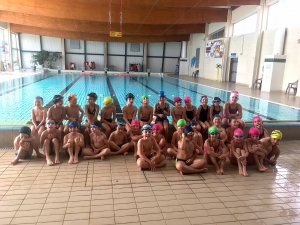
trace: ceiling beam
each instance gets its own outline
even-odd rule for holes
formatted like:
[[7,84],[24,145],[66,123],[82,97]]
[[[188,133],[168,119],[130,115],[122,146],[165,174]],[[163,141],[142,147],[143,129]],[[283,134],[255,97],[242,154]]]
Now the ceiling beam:
[[148,36],[139,36],[125,35],[121,38],[112,38],[107,35],[94,33],[80,32],[65,31],[57,30],[53,30],[49,29],[32,27],[15,24],[11,24],[11,31],[16,32],[33,34],[47,36],[60,38],[64,38],[80,40],[100,41],[113,42],[118,42],[137,43],[160,42],[184,41],[189,41],[190,35],[186,34],[180,35],[173,34],[175,35]]

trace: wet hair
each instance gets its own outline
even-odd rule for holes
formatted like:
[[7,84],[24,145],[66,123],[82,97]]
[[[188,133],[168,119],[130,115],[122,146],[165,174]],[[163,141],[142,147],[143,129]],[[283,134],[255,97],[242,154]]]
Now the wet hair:
[[40,96],[36,96],[35,99],[40,99],[43,103],[43,98]]
[[86,95],[94,99],[94,101],[96,101],[98,97],[96,93],[92,92]]
[[130,98],[134,99],[135,97],[132,93],[128,93],[126,96],[126,100],[128,100]]
[[53,103],[55,104],[59,102],[59,101],[63,99],[63,96],[61,95],[55,95],[52,100]]
[[230,124],[232,120],[237,120],[237,118],[235,117],[231,117],[229,118],[229,122]]

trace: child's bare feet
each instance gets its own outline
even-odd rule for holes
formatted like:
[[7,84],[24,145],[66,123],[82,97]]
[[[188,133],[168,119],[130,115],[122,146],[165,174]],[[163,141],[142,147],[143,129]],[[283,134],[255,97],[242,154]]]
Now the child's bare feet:
[[261,167],[260,168],[259,166],[258,171],[262,172],[265,172],[265,169]]
[[242,175],[243,177],[244,174],[242,169],[239,169],[239,175]]
[[18,159],[16,159],[12,161],[11,164],[14,165],[18,162]]
[[104,156],[103,157],[102,155],[101,160],[104,160]]
[[124,154],[123,152],[124,156],[128,155],[128,152],[124,152]]
[[243,176],[248,177],[249,176],[247,172],[245,170],[243,173]]
[[69,161],[68,162],[69,164],[73,164],[74,159],[72,158],[74,157],[70,157]]
[[55,160],[55,164],[60,164],[60,161],[58,157],[56,157]]
[[216,171],[217,174],[221,175],[221,172],[218,168]]
[[78,158],[79,157],[75,156],[74,157],[73,163],[76,164],[78,163]]
[[199,169],[199,173],[206,173],[208,170],[208,168],[201,168],[203,169]]
[[51,159],[46,159],[47,163],[48,166],[52,166],[54,164]]
[[222,169],[220,169],[220,174],[223,175],[224,175],[224,170]]

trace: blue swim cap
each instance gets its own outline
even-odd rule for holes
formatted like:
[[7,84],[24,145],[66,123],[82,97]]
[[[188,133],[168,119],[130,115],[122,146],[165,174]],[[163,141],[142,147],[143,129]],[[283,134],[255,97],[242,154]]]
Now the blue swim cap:
[[75,121],[73,121],[69,123],[68,127],[71,128],[78,128],[78,123]]
[[187,134],[191,132],[194,132],[193,128],[191,126],[187,126],[185,127],[183,132],[185,133],[183,134]]
[[147,124],[143,126],[142,129],[142,133],[144,133],[144,131],[149,130],[153,131],[152,130],[152,127],[149,125]]
[[192,126],[193,125],[197,125],[198,124],[195,120],[191,120],[189,124]]
[[118,122],[116,123],[118,127],[120,125],[121,126],[125,126],[126,125],[125,122]]
[[160,91],[158,94],[159,97],[161,97],[165,98],[166,96],[164,92],[165,91]]
[[97,121],[93,121],[90,126],[95,126],[99,128],[103,127],[102,126],[102,123],[100,121],[96,120]]

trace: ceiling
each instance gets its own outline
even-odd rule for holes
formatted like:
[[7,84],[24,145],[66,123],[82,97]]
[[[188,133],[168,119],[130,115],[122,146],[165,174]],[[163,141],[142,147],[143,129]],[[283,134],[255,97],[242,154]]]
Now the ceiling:
[[[261,0],[122,0],[122,38],[108,36],[110,31],[120,31],[120,4],[121,0],[8,0],[2,0],[0,3],[0,21],[11,23],[11,31],[63,38],[98,41],[117,42],[158,42],[181,41],[188,41],[191,33],[205,33],[205,23],[220,22],[226,22],[228,9],[244,5],[259,5]],[[109,11],[111,11],[111,27],[109,24]]]

